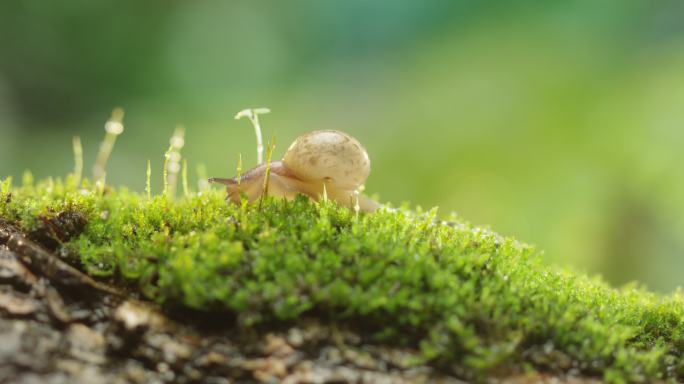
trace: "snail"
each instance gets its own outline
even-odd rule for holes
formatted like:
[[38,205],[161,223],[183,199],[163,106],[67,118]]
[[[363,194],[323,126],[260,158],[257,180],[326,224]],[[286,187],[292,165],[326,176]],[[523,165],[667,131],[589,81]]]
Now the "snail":
[[325,198],[335,201],[340,205],[370,213],[379,208],[380,204],[359,193],[370,172],[370,162],[367,152],[355,138],[343,132],[334,130],[319,130],[306,133],[298,137],[287,150],[282,160],[260,165],[241,175],[231,178],[210,178],[209,182],[227,185],[228,200],[238,204],[241,199],[241,192],[245,194],[250,203],[265,195],[284,198],[290,200],[301,194],[315,201]]

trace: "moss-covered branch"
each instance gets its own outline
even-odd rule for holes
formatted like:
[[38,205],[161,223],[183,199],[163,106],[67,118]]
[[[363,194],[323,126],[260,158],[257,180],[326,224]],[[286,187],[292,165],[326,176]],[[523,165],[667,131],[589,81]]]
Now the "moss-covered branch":
[[[52,237],[59,255],[88,274],[138,292],[168,308],[184,307],[208,314],[229,312],[236,320],[226,319],[226,327],[256,327],[293,323],[306,317],[354,328],[371,341],[420,348],[422,360],[467,378],[480,378],[493,373],[529,369],[600,376],[611,381],[647,381],[658,378],[684,378],[684,300],[680,293],[664,298],[635,287],[614,290],[598,279],[542,266],[529,246],[457,220],[441,223],[432,212],[417,212],[404,209],[357,216],[354,212],[327,202],[266,200],[260,206],[226,204],[223,192],[210,191],[172,201],[163,196],[151,197],[122,189],[99,191],[86,185],[76,188],[74,181],[47,180],[35,186],[29,179],[23,186],[13,188],[7,180],[0,190],[0,218],[21,228],[25,234],[38,233]],[[86,221],[81,234],[61,238],[60,220],[51,220],[64,212],[74,212]]]

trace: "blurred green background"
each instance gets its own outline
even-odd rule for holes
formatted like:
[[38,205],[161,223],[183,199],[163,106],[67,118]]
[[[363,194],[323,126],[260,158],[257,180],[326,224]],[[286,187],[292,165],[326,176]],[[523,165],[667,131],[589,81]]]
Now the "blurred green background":
[[184,153],[192,169],[204,162],[211,176],[232,176],[240,152],[249,166],[255,162],[254,134],[247,121],[233,121],[234,112],[249,106],[269,106],[273,113],[262,118],[266,137],[277,136],[276,158],[299,133],[315,129],[342,129],[357,137],[368,148],[374,168],[366,187],[383,201],[440,207],[442,213],[455,211],[466,219],[539,246],[548,262],[601,274],[616,286],[635,279],[658,291],[669,292],[684,282],[684,2],[677,0],[645,1],[401,1],[201,1],[115,1],[86,0],[61,2],[5,1],[0,4],[0,175],[18,176],[28,168],[38,177],[67,174],[72,167],[71,136],[82,136],[87,164],[92,164],[106,119],[115,105],[126,109],[126,132],[120,137],[109,164],[108,182],[143,190],[147,158],[161,180],[162,155],[176,124],[183,123],[188,131]]

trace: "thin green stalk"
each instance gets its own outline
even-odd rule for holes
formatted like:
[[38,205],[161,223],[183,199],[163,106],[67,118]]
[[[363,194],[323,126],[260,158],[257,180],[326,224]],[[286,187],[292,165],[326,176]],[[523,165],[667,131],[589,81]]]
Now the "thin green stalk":
[[164,197],[168,196],[169,183],[168,182],[168,166],[171,155],[170,154],[173,147],[171,145],[167,151],[166,151],[164,156],[163,173],[163,193]]
[[249,119],[254,128],[256,137],[257,145],[257,158],[258,164],[263,164],[263,153],[264,149],[261,129],[258,116],[261,114],[265,114],[270,113],[270,108],[248,108],[250,109],[245,109],[237,113],[235,117],[236,120],[245,117]]
[[147,163],[147,167],[146,176],[147,176],[146,181],[146,189],[147,199],[151,201],[151,172],[152,174],[151,167],[151,163],[149,159],[148,159]]
[[187,163],[187,159],[183,159],[182,168],[182,184],[184,196],[187,197],[189,196],[188,175],[187,167],[188,167]]
[[106,165],[118,136],[123,133],[124,129],[123,123],[124,111],[122,108],[115,108],[110,118],[105,124],[106,135],[100,146],[93,169],[93,179],[96,183],[103,182],[106,172]]
[[271,163],[273,151],[275,147],[274,138],[269,144],[266,155],[267,155],[265,172],[264,177],[264,182],[262,188],[262,192],[259,199],[259,209],[261,209],[263,199],[267,196],[268,192],[268,188],[270,180]]
[[81,140],[79,136],[74,136],[72,140],[72,144],[74,156],[74,171],[73,173],[74,183],[77,188],[80,184],[82,178],[83,168],[83,153]]
[[178,174],[181,170],[181,151],[185,143],[184,136],[184,127],[179,125],[176,128],[170,140],[170,147],[166,154],[165,170],[167,175],[166,180],[167,187],[166,189],[167,195],[171,200],[175,199],[176,194]]

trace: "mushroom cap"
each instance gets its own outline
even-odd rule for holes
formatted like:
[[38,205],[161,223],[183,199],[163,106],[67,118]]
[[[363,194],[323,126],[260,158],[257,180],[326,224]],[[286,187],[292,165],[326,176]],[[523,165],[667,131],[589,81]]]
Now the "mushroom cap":
[[363,185],[370,172],[370,161],[366,151],[356,139],[345,133],[334,130],[320,130],[303,134],[292,143],[286,152],[283,161],[289,170],[302,180],[328,182],[336,187],[347,190],[354,190]]

